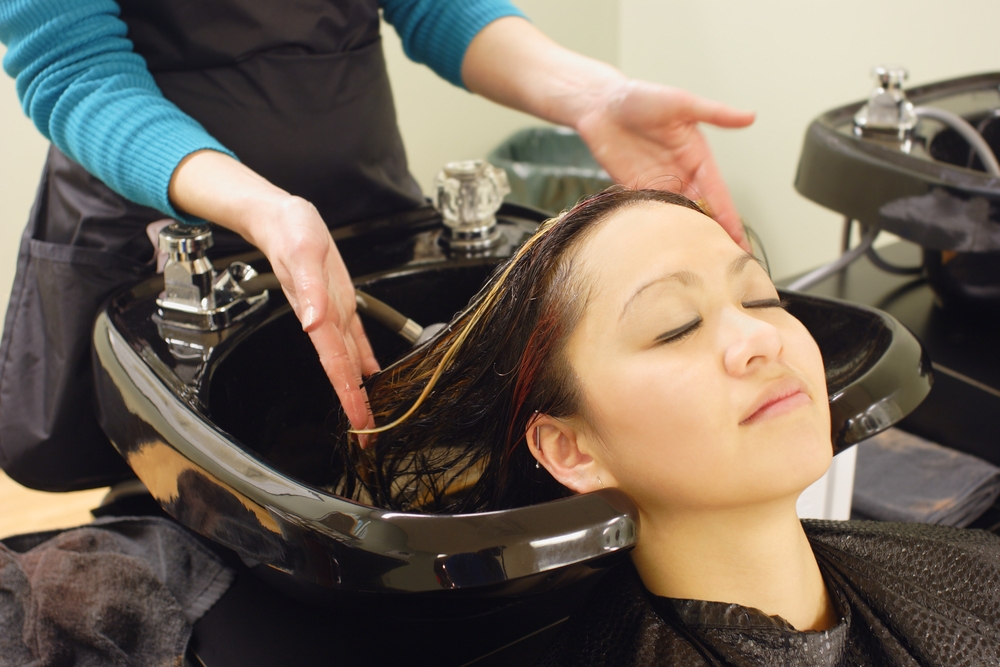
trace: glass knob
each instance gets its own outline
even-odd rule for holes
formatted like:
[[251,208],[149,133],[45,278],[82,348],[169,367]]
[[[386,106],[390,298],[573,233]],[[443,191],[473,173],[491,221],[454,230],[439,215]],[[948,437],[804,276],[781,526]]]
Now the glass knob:
[[510,192],[506,172],[491,165],[481,159],[448,163],[435,177],[434,207],[442,214],[445,223],[449,230],[452,244],[486,247],[498,236],[495,214],[502,204],[504,196]]

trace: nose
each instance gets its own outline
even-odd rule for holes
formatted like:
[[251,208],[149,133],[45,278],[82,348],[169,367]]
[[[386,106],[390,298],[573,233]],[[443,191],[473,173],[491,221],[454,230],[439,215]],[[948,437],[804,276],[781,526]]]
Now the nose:
[[774,325],[757,317],[752,313],[737,307],[729,307],[722,313],[721,323],[724,364],[727,373],[735,377],[740,377],[777,358],[782,349],[782,340],[779,330]]

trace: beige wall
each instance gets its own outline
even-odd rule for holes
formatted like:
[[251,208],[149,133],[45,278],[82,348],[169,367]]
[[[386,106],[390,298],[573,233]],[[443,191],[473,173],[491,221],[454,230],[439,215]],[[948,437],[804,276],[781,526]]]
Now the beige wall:
[[[11,283],[13,279],[18,244],[32,203],[44,160],[47,143],[24,115],[18,102],[13,80],[0,72],[0,314],[5,314]],[[6,52],[0,44],[0,58]]]
[[833,258],[839,246],[840,217],[798,196],[792,185],[804,132],[810,120],[827,110],[866,97],[870,87],[869,71],[878,63],[901,63],[909,69],[912,83],[923,83],[979,72],[1000,70],[1000,53],[995,30],[1000,23],[1000,4],[992,0],[966,0],[951,4],[901,0],[829,0],[699,1],[621,0],[621,67],[630,75],[682,87],[759,113],[754,127],[741,131],[708,131],[709,138],[744,217],[761,233],[777,276],[789,275]]

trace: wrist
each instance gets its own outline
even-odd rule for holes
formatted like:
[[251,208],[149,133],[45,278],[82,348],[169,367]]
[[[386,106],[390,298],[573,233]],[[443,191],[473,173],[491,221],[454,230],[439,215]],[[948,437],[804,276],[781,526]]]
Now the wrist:
[[597,113],[602,113],[614,105],[615,101],[623,96],[631,80],[616,69],[608,67],[608,72],[595,73],[592,79],[585,84],[579,86],[572,94],[572,102],[565,104],[566,118],[559,123],[573,128],[579,132],[586,119]]
[[238,233],[251,243],[259,247],[259,240],[266,232],[266,221],[275,218],[293,197],[230,156],[211,150],[202,150],[186,156],[175,169],[169,185],[169,197],[172,204],[178,211],[210,221]]
[[277,244],[286,239],[289,225],[304,220],[314,220],[323,224],[316,208],[307,200],[275,188],[275,191],[260,191],[246,198],[240,210],[236,227],[231,228],[270,257]]
[[595,112],[606,108],[627,85],[630,79],[617,69],[605,63],[593,60],[553,45],[560,53],[553,55],[551,62],[559,64],[551,70],[556,74],[539,87],[537,115],[556,124],[578,129],[581,120]]

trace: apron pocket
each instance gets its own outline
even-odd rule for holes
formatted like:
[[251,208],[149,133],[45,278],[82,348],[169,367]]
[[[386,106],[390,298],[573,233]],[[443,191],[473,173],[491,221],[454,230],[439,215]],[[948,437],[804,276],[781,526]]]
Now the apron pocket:
[[131,476],[130,470],[103,433],[96,420],[91,359],[92,327],[100,306],[113,292],[152,273],[155,267],[118,254],[97,249],[41,241],[26,234],[21,245],[18,267],[0,346],[0,465],[11,477],[25,486],[50,491],[65,491],[109,485]]

